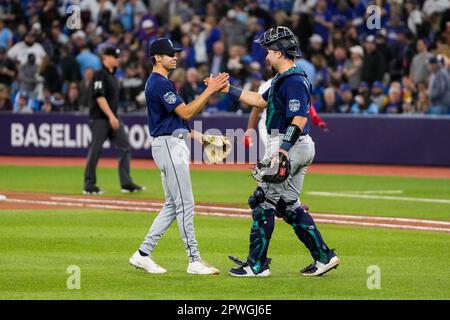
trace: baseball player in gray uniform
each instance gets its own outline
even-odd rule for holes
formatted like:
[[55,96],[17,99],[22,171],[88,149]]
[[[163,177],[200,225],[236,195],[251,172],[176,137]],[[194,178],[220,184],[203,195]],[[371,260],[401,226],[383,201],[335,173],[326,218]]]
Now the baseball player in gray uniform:
[[171,41],[165,37],[154,41],[150,48],[150,58],[153,65],[153,70],[146,83],[145,93],[148,115],[150,134],[154,139],[152,146],[152,156],[161,172],[161,176],[165,197],[165,204],[151,226],[147,235],[137,251],[129,258],[129,263],[150,273],[162,273],[167,272],[150,257],[159,240],[173,222],[177,220],[180,234],[185,246],[189,261],[186,273],[195,274],[218,274],[219,270],[201,259],[194,231],[194,202],[189,169],[190,152],[184,140],[187,135],[202,142],[201,133],[190,130],[187,120],[191,119],[203,109],[211,95],[223,89],[228,83],[228,74],[220,74],[210,80],[208,86],[202,94],[190,103],[186,105],[179,95],[174,84],[168,79],[168,75],[171,70],[175,69],[178,58],[176,54],[183,50],[174,47]]
[[[340,260],[333,250],[329,248],[323,239],[312,217],[300,203],[299,198],[308,166],[312,163],[315,155],[315,145],[309,134],[310,124],[309,116],[311,105],[311,86],[304,71],[295,65],[294,60],[301,55],[298,43],[290,29],[280,26],[267,31],[256,41],[267,50],[267,59],[272,67],[278,72],[267,91],[262,94],[242,90],[228,85],[223,91],[229,93],[245,103],[261,109],[267,108],[266,125],[268,136],[266,153],[260,167],[276,167],[277,175],[285,178],[278,181],[261,179],[258,187],[249,198],[248,202],[252,211],[253,221],[250,232],[249,254],[245,262],[230,256],[240,267],[230,269],[228,274],[238,277],[262,277],[271,275],[269,267],[270,259],[267,254],[275,223],[275,215],[281,218],[290,225],[298,238],[308,249],[313,259],[312,263],[300,271],[305,276],[320,276],[335,268],[340,264]],[[257,179],[256,175],[254,170],[253,176]]]

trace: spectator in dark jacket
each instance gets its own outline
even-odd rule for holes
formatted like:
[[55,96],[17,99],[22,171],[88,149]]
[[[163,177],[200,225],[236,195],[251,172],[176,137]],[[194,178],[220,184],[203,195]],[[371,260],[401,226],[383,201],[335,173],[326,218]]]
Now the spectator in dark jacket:
[[382,81],[385,71],[385,65],[383,57],[377,49],[375,41],[375,38],[372,34],[366,37],[364,45],[366,50],[363,61],[363,64],[361,74],[361,80],[366,82],[370,85],[375,81]]
[[16,67],[14,61],[13,61],[7,57],[6,53],[7,49],[3,47],[0,47],[0,84],[4,84],[9,87],[10,87],[13,82],[16,75]]

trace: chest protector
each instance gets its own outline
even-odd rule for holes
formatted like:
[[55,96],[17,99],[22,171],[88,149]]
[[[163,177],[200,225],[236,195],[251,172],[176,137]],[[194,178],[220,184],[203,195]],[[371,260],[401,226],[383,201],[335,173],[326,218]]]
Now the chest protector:
[[[303,76],[308,87],[307,89],[309,94],[310,94],[312,90],[312,86],[307,78],[305,71],[300,68],[296,67],[292,67],[283,73],[276,75],[272,82],[269,91],[267,111],[266,126],[267,131],[270,135],[272,129],[282,129],[280,128],[272,127],[272,123],[275,117],[279,119],[285,120],[286,118],[285,105],[284,107],[285,102],[276,94],[282,82],[287,78],[294,75],[298,75]],[[308,110],[309,110],[311,103],[310,99],[308,102]]]

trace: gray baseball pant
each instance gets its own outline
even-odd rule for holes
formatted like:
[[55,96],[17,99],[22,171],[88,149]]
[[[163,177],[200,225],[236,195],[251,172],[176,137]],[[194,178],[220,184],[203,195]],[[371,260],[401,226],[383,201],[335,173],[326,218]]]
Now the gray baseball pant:
[[[300,137],[294,145],[289,151],[289,157],[291,164],[291,171],[292,177],[283,183],[279,184],[261,183],[261,186],[265,192],[266,198],[270,199],[273,203],[277,203],[281,196],[287,202],[293,203],[288,206],[287,210],[293,210],[300,206],[299,195],[301,193],[305,176],[307,171],[308,166],[312,163],[315,155],[315,145],[313,139],[308,135]],[[271,155],[277,152],[282,142],[283,135],[273,137],[269,137],[265,158],[270,158]],[[275,209],[274,205],[268,202],[264,202],[265,208],[270,208]]]
[[162,183],[165,195],[165,205],[153,222],[149,231],[139,249],[144,253],[151,254],[160,239],[175,219],[177,219],[179,231],[182,239],[184,243],[186,252],[189,258],[190,262],[201,260],[195,235],[194,226],[194,210],[195,204],[192,189],[189,167],[190,152],[184,140],[180,138],[169,136],[161,136],[155,138],[152,144],[152,156],[161,172]]

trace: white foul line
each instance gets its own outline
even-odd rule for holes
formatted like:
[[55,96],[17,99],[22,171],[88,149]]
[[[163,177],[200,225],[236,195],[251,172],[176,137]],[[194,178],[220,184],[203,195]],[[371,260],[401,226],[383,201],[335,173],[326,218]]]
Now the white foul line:
[[358,198],[363,199],[371,199],[386,200],[403,201],[420,202],[435,203],[439,203],[450,204],[450,199],[443,199],[421,198],[406,197],[390,196],[367,195],[351,193],[333,192],[317,192],[313,191],[311,192],[307,192],[307,194],[315,196],[336,197]]
[[[317,222],[347,225],[367,226],[374,227],[383,227],[401,229],[407,229],[429,231],[439,231],[450,232],[450,228],[429,227],[409,225],[397,225],[382,223],[378,223],[358,221],[339,220],[343,218],[367,219],[378,218],[379,220],[384,219],[389,219],[389,221],[399,221],[422,222],[426,221],[430,223],[441,224],[441,221],[421,220],[396,218],[351,216],[346,215],[318,214],[312,214]],[[139,211],[152,212],[161,208],[162,203],[153,203],[149,206],[150,203],[142,202],[140,203],[147,204],[147,207],[137,206],[122,206],[118,205],[92,204],[93,201],[97,203],[103,201],[100,199],[90,199],[70,198],[66,197],[65,200],[79,201],[91,203],[82,203],[66,202],[50,201],[36,200],[14,199],[6,199],[5,201],[18,203],[39,204],[59,206],[80,207],[102,209],[115,209],[131,211]],[[196,212],[196,214],[210,216],[228,217],[251,218],[247,209],[245,214],[230,214],[218,212]],[[125,202],[130,204],[136,202],[130,201],[121,201],[117,201],[123,203]],[[324,219],[325,216],[338,218],[336,219]],[[446,225],[450,223],[443,221],[442,224]],[[114,202],[116,200],[108,200],[109,203]],[[207,206],[201,206],[204,208],[211,208]],[[213,207],[218,208],[224,209],[221,207]]]
[[367,190],[363,191],[346,191],[342,193],[360,194],[401,194],[405,191],[401,190]]
[[[73,201],[97,203],[109,203],[113,204],[136,205],[142,205],[159,206],[161,207],[165,204],[162,202],[136,201],[126,201],[120,200],[100,199],[84,198],[68,197],[50,197],[50,199],[54,200],[69,201]],[[198,209],[218,210],[231,212],[250,213],[249,209],[232,208],[228,207],[212,206],[196,205],[195,207]]]
[[[318,216],[322,217],[338,219],[342,219],[365,220],[369,219],[378,221],[389,222],[406,222],[430,224],[449,225],[450,227],[450,222],[420,219],[399,218],[372,216],[364,216],[337,214],[319,213],[321,214],[313,214],[314,217]],[[101,203],[116,204],[133,205],[131,206],[139,205],[152,206],[160,209],[165,204],[161,202],[129,201],[105,199],[80,198],[74,197],[51,197],[52,200],[75,201],[86,203]],[[196,205],[195,208],[201,210],[205,209],[208,210],[215,210],[223,212],[236,212],[248,215],[251,213],[249,209],[234,208],[218,206],[214,206]]]

